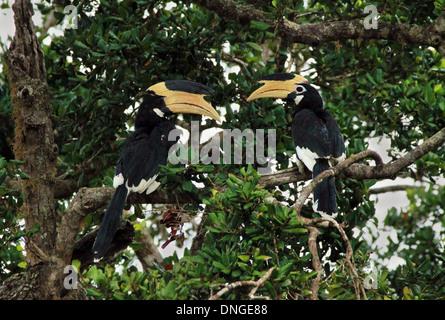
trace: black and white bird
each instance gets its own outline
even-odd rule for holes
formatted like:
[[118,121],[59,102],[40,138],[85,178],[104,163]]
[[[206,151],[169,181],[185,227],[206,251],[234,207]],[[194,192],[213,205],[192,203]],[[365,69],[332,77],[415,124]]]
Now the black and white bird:
[[220,122],[220,117],[214,108],[203,97],[212,93],[208,87],[195,82],[183,80],[172,80],[158,83],[149,88],[138,109],[135,121],[135,130],[128,138],[122,148],[121,154],[115,169],[113,184],[115,191],[101,224],[93,246],[93,252],[96,259],[100,259],[106,254],[118,227],[127,197],[130,192],[134,192],[150,194],[156,190],[160,184],[156,179],[160,171],[159,165],[166,165],[169,152],[177,141],[177,134],[171,142],[168,135],[176,126],[166,118],[174,113],[187,113],[204,115]]
[[[262,98],[280,98],[296,103],[293,112],[292,135],[296,150],[298,165],[301,171],[303,163],[312,173],[313,178],[337,163],[345,160],[345,145],[338,124],[330,113],[323,109],[323,100],[318,92],[304,77],[289,73],[280,73],[266,76],[258,81],[264,85],[252,93],[246,101]],[[318,212],[321,216],[335,218],[338,212],[336,199],[335,182],[333,177],[322,181],[313,191],[314,202],[313,207],[314,211]]]

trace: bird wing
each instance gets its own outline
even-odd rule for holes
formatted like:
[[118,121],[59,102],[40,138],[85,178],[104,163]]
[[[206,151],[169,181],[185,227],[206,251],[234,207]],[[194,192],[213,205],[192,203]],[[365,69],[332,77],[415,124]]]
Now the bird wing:
[[327,110],[323,110],[320,115],[324,121],[329,134],[329,139],[331,148],[331,155],[337,160],[342,162],[345,158],[345,146],[341,132],[339,127],[337,123],[331,114]]
[[124,145],[115,170],[114,185],[116,187],[120,184],[125,183],[129,191],[137,192],[141,193],[145,191],[148,194],[156,190],[160,183],[155,180],[160,171],[159,165],[166,165],[169,151],[171,147],[177,141],[168,141],[168,134],[174,127],[168,121],[161,125],[155,127],[149,132],[143,129],[136,130],[127,140]]
[[315,164],[315,160],[321,158],[328,158],[332,155],[329,137],[328,129],[324,121],[320,118],[311,110],[307,109],[303,109],[296,114],[293,120],[292,127],[292,134],[298,158],[306,165],[311,172]]

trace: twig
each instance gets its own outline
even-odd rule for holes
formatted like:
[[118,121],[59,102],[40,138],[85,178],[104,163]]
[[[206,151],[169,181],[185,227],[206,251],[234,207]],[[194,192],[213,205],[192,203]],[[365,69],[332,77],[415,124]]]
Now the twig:
[[414,188],[417,186],[409,185],[394,185],[392,186],[384,186],[386,187],[373,188],[369,190],[369,194],[379,194],[389,192],[403,191]]
[[270,297],[266,296],[255,296],[255,294],[259,287],[263,285],[265,281],[269,278],[272,272],[276,267],[271,267],[259,280],[255,281],[251,280],[239,281],[234,282],[229,284],[218,292],[210,297],[208,300],[215,300],[219,299],[222,295],[231,290],[237,287],[244,286],[254,286],[250,292],[249,291],[248,298],[251,299],[259,299],[270,300]]
[[[362,281],[357,273],[354,260],[352,247],[348,238],[341,224],[340,224],[335,220],[331,218],[317,218],[312,219],[299,217],[305,227],[310,231],[308,243],[309,249],[313,257],[312,263],[315,271],[319,272],[316,279],[314,279],[311,285],[312,294],[312,298],[315,299],[319,288],[319,282],[321,278],[321,274],[322,270],[316,246],[316,239],[318,235],[314,230],[318,227],[326,228],[335,227],[339,232],[346,245],[346,253],[345,262],[349,270],[353,284],[357,300],[363,299],[367,300]],[[318,255],[314,257],[314,253]]]

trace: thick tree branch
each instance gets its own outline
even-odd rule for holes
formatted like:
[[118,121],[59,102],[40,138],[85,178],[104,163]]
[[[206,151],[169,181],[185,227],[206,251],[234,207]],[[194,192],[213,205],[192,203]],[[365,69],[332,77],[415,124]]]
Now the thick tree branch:
[[317,242],[317,238],[320,233],[317,228],[313,227],[307,227],[308,231],[309,229],[308,246],[309,250],[312,255],[312,264],[314,271],[317,271],[317,274],[315,278],[311,280],[311,300],[318,300],[318,293],[320,285],[320,280],[323,274],[323,270],[321,266],[320,258],[319,258]]
[[[349,163],[355,161],[350,159],[341,166],[350,166],[342,169],[343,171],[337,174],[341,178],[350,178],[359,180],[374,179],[382,180],[385,179],[390,179],[394,180],[401,171],[431,151],[435,150],[442,146],[445,142],[445,128],[442,129],[426,140],[420,145],[401,157],[391,162],[374,166],[364,165],[366,164]],[[259,183],[266,188],[307,180],[311,178],[310,171],[303,174],[299,173],[298,168],[293,168],[284,170],[268,175],[262,176]],[[376,153],[372,152],[365,156],[377,155]],[[377,158],[373,160],[381,161]]]
[[[109,261],[113,259],[121,252],[125,249],[132,243],[135,232],[133,225],[127,220],[121,220],[121,221],[115,235],[106,255],[104,256],[102,260]],[[92,247],[98,233],[98,229],[86,235],[74,243],[71,260],[80,260],[80,269],[83,269],[94,263],[94,256],[92,251]]]
[[403,43],[432,46],[438,49],[441,54],[445,55],[445,13],[433,24],[428,27],[424,28],[417,25],[399,24],[392,24],[379,21],[377,29],[365,29],[363,20],[335,21],[324,21],[319,23],[303,24],[297,24],[286,19],[281,19],[274,20],[268,17],[261,11],[251,6],[238,4],[232,0],[193,0],[194,3],[215,12],[220,16],[234,21],[241,24],[245,24],[249,25],[251,21],[258,21],[266,23],[276,28],[279,36],[285,38],[290,42],[293,42],[315,46],[331,41],[350,39],[374,39],[391,40]]
[[[399,171],[405,168],[430,151],[440,147],[445,141],[445,127],[419,146],[400,158],[385,165],[378,154],[371,150],[364,151],[349,158],[321,174],[310,183],[302,192],[296,202],[295,208],[299,213],[307,198],[312,192],[314,187],[324,179],[331,176],[339,176],[343,178],[366,179],[382,179],[389,178],[394,179]],[[59,249],[72,247],[82,219],[87,213],[92,212],[106,206],[114,192],[113,188],[105,187],[101,188],[82,188],[72,201],[61,222],[55,247]],[[199,199],[186,194],[181,194],[160,189],[149,195],[131,193],[128,199],[128,204],[145,203],[169,203],[173,204],[200,203]],[[287,169],[274,174],[264,176],[260,178],[260,184],[267,188],[310,179],[312,175],[308,172],[300,174],[297,169]],[[370,156],[376,163],[376,167],[354,163]],[[306,221],[309,227],[312,222]],[[67,255],[72,251],[67,250]]]
[[154,241],[149,232],[149,228],[141,228],[141,236],[135,240],[141,244],[141,248],[136,251],[136,254],[144,269],[145,270],[152,268],[156,264],[162,266],[163,258],[154,242]]

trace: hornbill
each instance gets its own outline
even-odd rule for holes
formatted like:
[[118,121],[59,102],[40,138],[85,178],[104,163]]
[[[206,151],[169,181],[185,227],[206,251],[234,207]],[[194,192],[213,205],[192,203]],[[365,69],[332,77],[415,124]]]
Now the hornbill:
[[[313,178],[330,167],[345,159],[345,145],[339,127],[332,115],[327,111],[323,109],[323,100],[318,92],[304,77],[289,73],[280,73],[264,76],[259,82],[265,84],[255,91],[248,97],[247,101],[262,98],[280,98],[295,103],[293,111],[292,135],[296,150],[297,160],[300,171],[304,170],[303,164],[311,171]],[[313,209],[322,216],[335,218],[337,214],[337,207],[334,177],[322,181],[313,191],[314,200]]]
[[162,82],[149,87],[139,107],[135,120],[135,130],[125,142],[116,166],[113,184],[115,191],[102,221],[93,246],[93,252],[97,260],[103,257],[107,252],[118,227],[127,196],[130,192],[134,192],[150,194],[156,190],[160,184],[156,179],[160,171],[159,165],[166,165],[169,151],[173,145],[177,142],[178,138],[169,140],[169,134],[176,126],[166,118],[174,113],[188,113],[204,115],[220,122],[220,117],[214,108],[203,97],[212,93],[208,87],[192,81],[180,80],[171,80]]

